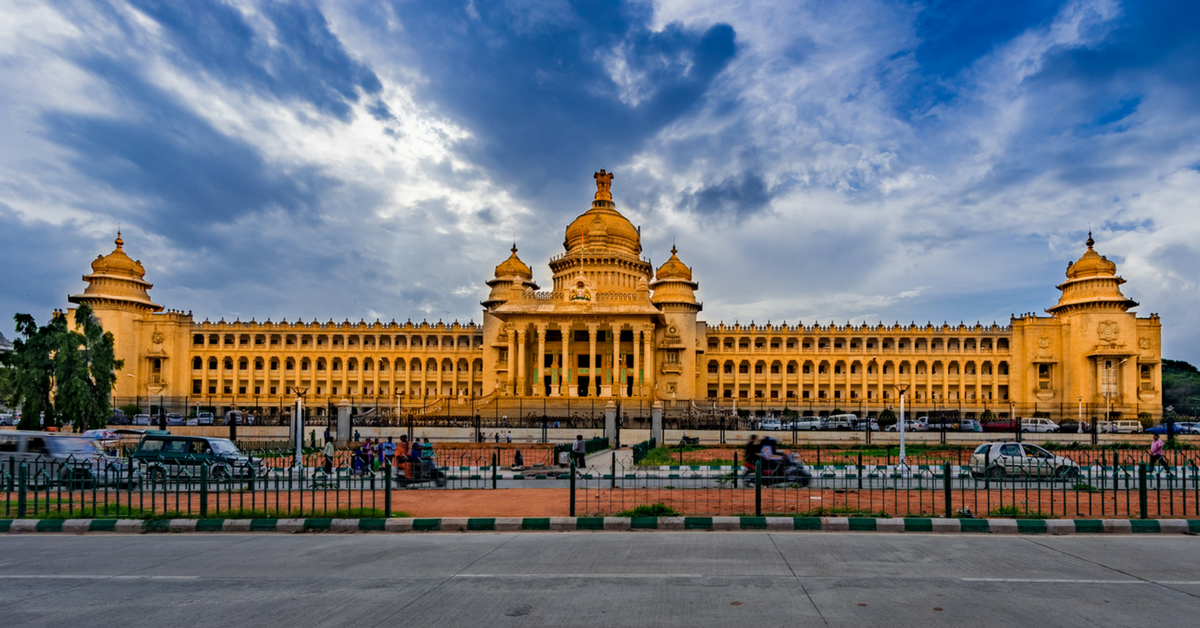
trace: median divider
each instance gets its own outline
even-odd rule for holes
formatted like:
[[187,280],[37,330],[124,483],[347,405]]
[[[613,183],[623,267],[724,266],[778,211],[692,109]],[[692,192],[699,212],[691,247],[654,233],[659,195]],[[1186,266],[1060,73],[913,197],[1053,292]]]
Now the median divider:
[[338,519],[325,518],[203,519],[0,519],[0,533],[17,534],[40,533],[63,534],[113,533],[128,534],[163,533],[364,533],[451,532],[468,533],[612,531],[728,531],[884,533],[1069,535],[1078,534],[1200,534],[1200,520],[1188,519],[1135,520],[1122,519],[1068,520],[827,517],[773,517],[751,516],[701,517],[594,517],[472,518],[388,518]]

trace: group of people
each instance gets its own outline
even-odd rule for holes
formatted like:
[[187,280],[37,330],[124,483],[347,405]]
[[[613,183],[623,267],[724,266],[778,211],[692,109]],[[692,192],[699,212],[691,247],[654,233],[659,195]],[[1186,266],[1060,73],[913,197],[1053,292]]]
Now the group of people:
[[[417,437],[410,443],[407,435],[401,435],[397,444],[390,435],[385,441],[379,438],[368,438],[352,450],[351,467],[353,475],[361,475],[368,471],[377,471],[387,463],[394,467],[411,463],[426,463],[436,468],[436,456],[428,437],[422,439]],[[323,451],[325,473],[332,473],[335,453],[333,441],[327,440]]]
[[[504,436],[500,432],[496,432],[493,436],[495,442],[499,443],[503,441],[509,443],[513,442],[512,433],[510,429]],[[482,443],[488,441],[488,435],[484,432],[479,432],[478,442]]]

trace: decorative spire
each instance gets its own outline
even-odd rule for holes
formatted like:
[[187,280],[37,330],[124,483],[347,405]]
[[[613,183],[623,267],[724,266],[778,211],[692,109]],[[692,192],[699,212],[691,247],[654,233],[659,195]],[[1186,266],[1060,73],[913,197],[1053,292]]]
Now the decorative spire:
[[594,200],[599,200],[612,201],[610,189],[612,179],[614,175],[609,173],[603,169],[593,175],[597,183],[597,191]]
[[119,229],[118,232],[117,237],[114,242],[118,250],[122,249],[124,243],[121,237],[121,232]]
[[1088,236],[1088,238],[1086,242],[1087,247],[1090,249],[1094,247],[1095,242],[1092,237],[1092,233],[1089,229]]
[[516,254],[518,250],[514,241],[513,245],[512,246],[511,251],[514,255]]

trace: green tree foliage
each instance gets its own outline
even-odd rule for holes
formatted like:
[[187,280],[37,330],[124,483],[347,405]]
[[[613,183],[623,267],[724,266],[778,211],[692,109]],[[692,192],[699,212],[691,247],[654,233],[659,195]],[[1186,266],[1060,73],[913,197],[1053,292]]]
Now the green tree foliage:
[[1163,406],[1174,406],[1176,413],[1194,415],[1200,412],[1200,399],[1192,399],[1200,397],[1200,372],[1196,367],[1185,361],[1163,360],[1162,382],[1163,394]]
[[19,314],[14,317],[19,338],[14,341],[14,350],[2,358],[11,371],[12,388],[10,403],[23,406],[20,429],[43,429],[50,426],[61,427],[66,421],[77,431],[104,427],[110,413],[109,400],[116,378],[115,372],[124,365],[114,357],[114,336],[104,331],[88,305],[84,304],[76,311],[73,330],[64,314],[57,312],[47,325],[39,327],[33,317],[27,314]]
[[881,429],[894,425],[897,421],[896,414],[890,408],[886,408],[881,412],[879,414],[877,420],[878,424]]

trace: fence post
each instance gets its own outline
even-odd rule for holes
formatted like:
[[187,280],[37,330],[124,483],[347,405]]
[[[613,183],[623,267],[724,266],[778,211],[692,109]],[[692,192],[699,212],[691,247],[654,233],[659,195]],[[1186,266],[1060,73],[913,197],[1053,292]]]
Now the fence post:
[[13,492],[15,486],[16,476],[15,457],[9,457],[8,461],[9,465],[7,486],[6,487],[7,492]]
[[610,488],[615,491],[616,479],[616,452],[612,452],[611,465],[611,471],[610,475],[611,479],[611,483]]
[[493,453],[492,460],[492,466],[491,470],[492,480],[492,489],[497,489],[498,470],[498,453]]
[[735,451],[733,461],[733,488],[738,488],[739,476],[740,467],[738,461],[738,452]]
[[207,518],[208,504],[208,463],[202,463],[200,470],[200,518]]
[[17,514],[18,518],[23,518],[26,516],[27,502],[27,497],[26,493],[28,476],[27,462],[21,462],[18,469],[18,505]]
[[1147,471],[1146,463],[1139,463],[1138,473],[1139,479],[1139,497],[1140,519],[1148,519]]
[[385,460],[384,468],[386,477],[385,482],[385,518],[391,518],[392,514],[392,460],[390,457]]
[[761,459],[756,459],[755,464],[755,516],[762,517],[762,464]]
[[570,495],[569,502],[569,514],[572,518],[576,516],[576,497],[575,493],[576,479],[576,470],[574,457],[572,456],[569,469],[570,473],[569,484],[569,491]]
[[1114,500],[1114,515],[1118,498],[1118,489],[1120,468],[1120,464],[1118,451],[1114,449],[1112,461],[1113,462]]
[[858,453],[857,477],[857,488],[861,490],[863,487],[863,454],[860,450]]
[[952,489],[951,466],[949,462],[943,463],[944,481],[944,490],[945,516],[950,519],[953,516],[952,507]]

